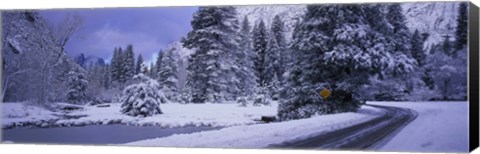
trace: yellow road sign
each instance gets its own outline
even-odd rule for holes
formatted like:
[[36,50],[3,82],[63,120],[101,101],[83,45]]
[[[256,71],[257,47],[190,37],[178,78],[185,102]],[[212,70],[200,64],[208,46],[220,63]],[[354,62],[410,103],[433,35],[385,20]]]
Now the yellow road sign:
[[321,91],[320,90],[320,95],[325,99],[326,99],[331,95],[331,91],[325,88]]

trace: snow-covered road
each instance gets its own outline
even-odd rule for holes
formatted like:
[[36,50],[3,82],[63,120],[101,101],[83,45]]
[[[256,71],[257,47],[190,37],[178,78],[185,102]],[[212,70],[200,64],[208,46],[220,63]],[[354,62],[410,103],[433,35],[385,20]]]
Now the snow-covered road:
[[377,150],[384,151],[394,151],[417,152],[468,152],[469,143],[468,102],[368,102],[368,104],[389,106],[409,108],[418,112],[418,117],[403,129],[382,147]]
[[377,105],[371,105],[374,107],[382,109],[386,112],[386,114],[377,118],[342,129],[340,129],[302,140],[292,142],[288,142],[278,145],[270,146],[274,148],[289,148],[310,149],[314,148],[319,149],[350,149],[354,150],[363,149],[371,149],[376,147],[387,140],[398,131],[417,117],[417,113],[411,109],[396,107],[381,106]]

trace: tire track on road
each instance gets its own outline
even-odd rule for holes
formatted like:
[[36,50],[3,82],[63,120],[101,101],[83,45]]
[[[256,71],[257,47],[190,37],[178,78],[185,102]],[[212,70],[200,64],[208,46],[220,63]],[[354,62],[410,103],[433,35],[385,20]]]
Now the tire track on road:
[[353,126],[325,133],[302,140],[290,142],[285,142],[280,144],[268,146],[271,148],[294,149],[330,149],[353,150],[362,150],[378,148],[392,138],[400,130],[416,118],[418,113],[410,109],[397,107],[374,105],[368,105],[370,106],[383,109],[386,113],[385,115],[375,118],[369,121],[354,125]]

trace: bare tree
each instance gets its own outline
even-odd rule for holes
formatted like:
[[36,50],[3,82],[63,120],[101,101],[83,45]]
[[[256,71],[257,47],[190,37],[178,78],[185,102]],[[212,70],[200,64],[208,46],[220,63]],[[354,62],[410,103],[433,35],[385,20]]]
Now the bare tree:
[[67,14],[62,21],[57,24],[58,25],[53,26],[53,34],[55,41],[56,45],[60,47],[62,52],[64,52],[65,51],[65,47],[70,40],[74,37],[74,34],[82,30],[83,28],[84,18],[81,16],[77,14]]
[[6,32],[2,37],[2,47],[5,51],[2,56],[4,60],[8,58],[8,61],[3,61],[2,91],[1,96],[3,100],[9,94],[9,101],[21,101],[31,99],[36,99],[40,104],[49,101],[59,101],[65,92],[64,83],[66,73],[77,66],[65,53],[65,46],[74,38],[74,34],[80,30],[84,19],[76,15],[67,15],[63,21],[56,26],[49,25],[35,12],[13,12],[5,15],[5,22],[2,26]]

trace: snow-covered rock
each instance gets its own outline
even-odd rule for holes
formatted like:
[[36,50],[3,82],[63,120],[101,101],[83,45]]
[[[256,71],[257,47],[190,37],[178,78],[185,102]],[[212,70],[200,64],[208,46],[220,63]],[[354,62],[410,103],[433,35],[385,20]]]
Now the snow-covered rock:
[[85,56],[83,53],[76,57],[75,56],[75,61],[76,63],[84,68],[86,68],[94,66],[104,66],[105,64],[105,60],[102,58],[95,56]]
[[[459,6],[459,2],[415,2],[413,3],[402,3],[402,7],[407,20],[407,25],[412,32],[416,29],[423,33],[429,33],[429,37],[425,43],[425,48],[429,50],[432,45],[443,41],[445,35],[453,36],[456,25],[457,10]],[[267,28],[271,24],[275,15],[281,16],[286,27],[285,27],[287,39],[290,40],[294,27],[297,21],[301,20],[302,17],[306,10],[306,5],[263,5],[261,6],[238,6],[237,9],[239,19],[243,19],[244,16],[247,16],[250,22],[251,26],[253,26],[261,20],[265,21]],[[318,5],[324,5],[323,3]]]
[[403,3],[402,7],[407,20],[407,25],[412,32],[418,29],[422,33],[428,33],[429,36],[424,45],[425,49],[430,49],[432,45],[439,43],[443,41],[445,35],[449,35],[452,39],[455,33],[456,23],[456,19],[458,12],[459,2],[418,2],[414,3]]
[[258,6],[238,6],[237,9],[238,14],[238,18],[242,20],[245,15],[249,20],[250,26],[252,27],[260,22],[260,20],[264,20],[267,27],[270,27],[271,23],[272,23],[275,16],[278,15],[281,17],[285,25],[285,28],[287,40],[290,40],[292,33],[296,23],[301,19],[306,10],[306,5],[260,5]]

